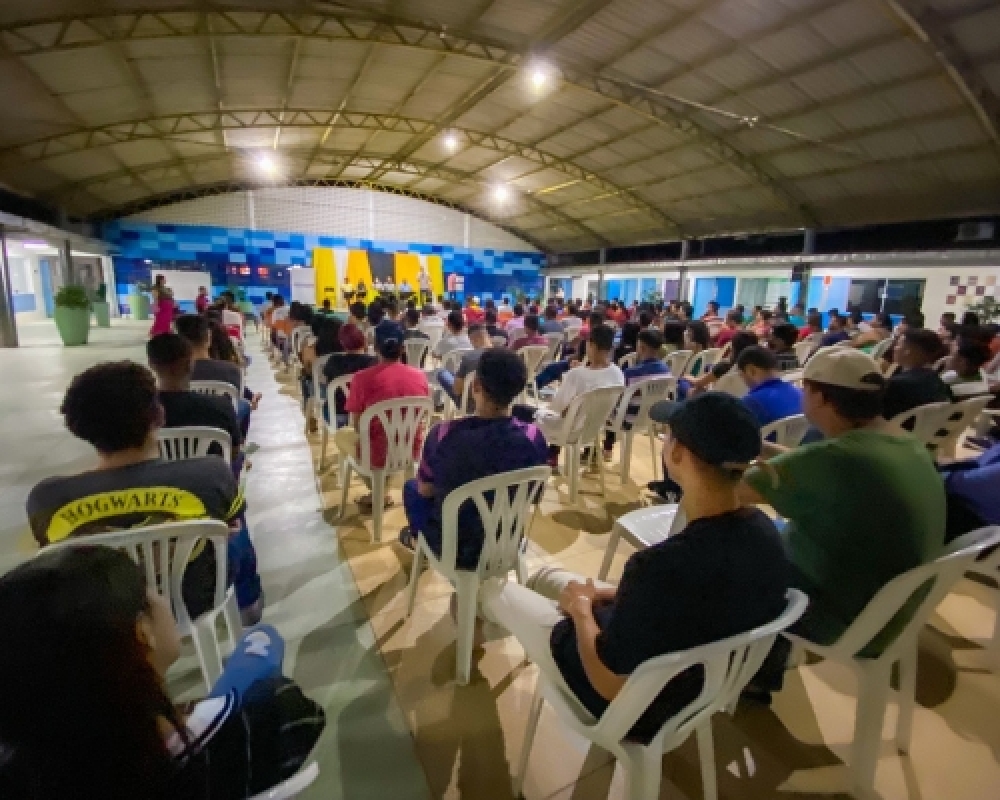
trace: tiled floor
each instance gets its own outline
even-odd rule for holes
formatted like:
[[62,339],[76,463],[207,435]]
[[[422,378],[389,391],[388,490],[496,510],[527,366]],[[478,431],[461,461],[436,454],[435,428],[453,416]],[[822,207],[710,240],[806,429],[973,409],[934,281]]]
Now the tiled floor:
[[[518,756],[536,674],[513,639],[496,639],[475,650],[471,684],[459,688],[454,683],[455,631],[449,612],[450,585],[434,574],[423,574],[413,618],[404,619],[404,591],[410,568],[409,554],[391,542],[404,520],[399,503],[387,513],[383,545],[370,544],[371,523],[351,504],[341,520],[331,469],[315,480],[319,436],[308,446],[302,435],[294,382],[282,372],[275,375],[253,346],[250,384],[266,396],[254,418],[251,439],[259,443],[248,487],[251,521],[269,601],[266,617],[290,638],[289,665],[293,675],[329,709],[331,724],[316,753],[324,773],[308,798],[421,797],[502,800],[511,796],[509,773]],[[923,637],[912,755],[901,759],[890,745],[894,708],[887,719],[876,789],[887,800],[985,800],[1000,792],[1000,677],[986,670],[978,644],[992,632],[997,591],[966,580],[942,605]],[[846,669],[818,663],[789,673],[785,688],[770,709],[743,707],[714,721],[721,798],[816,800],[844,796],[846,757],[853,727],[854,681]],[[87,453],[62,431],[55,409],[70,374],[101,357],[141,357],[141,333],[135,327],[102,332],[102,344],[74,351],[42,347],[0,353],[0,370],[9,379],[0,385],[0,474],[3,478],[0,565],[30,555],[30,538],[24,534],[23,498],[39,477],[86,463]],[[531,536],[530,564],[555,563],[595,576],[613,519],[636,506],[637,486],[650,478],[648,447],[640,440],[635,449],[632,482],[624,488],[612,474],[605,503],[587,480],[579,503],[570,507],[563,483],[550,488]],[[567,732],[549,710],[543,713],[525,788],[527,800],[622,798],[623,782],[607,755]],[[664,759],[663,798],[694,800],[702,796],[695,748],[689,743]],[[177,677],[178,690],[194,691],[191,670]],[[610,575],[618,576],[627,554],[623,546]]]

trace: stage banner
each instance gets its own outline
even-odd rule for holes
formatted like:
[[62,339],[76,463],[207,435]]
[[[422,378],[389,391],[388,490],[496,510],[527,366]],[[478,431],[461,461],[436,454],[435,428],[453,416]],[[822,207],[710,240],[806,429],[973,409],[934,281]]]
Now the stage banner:
[[315,303],[319,308],[325,299],[329,299],[333,308],[338,305],[339,284],[333,250],[328,248],[315,248],[312,255],[313,273],[315,288]]

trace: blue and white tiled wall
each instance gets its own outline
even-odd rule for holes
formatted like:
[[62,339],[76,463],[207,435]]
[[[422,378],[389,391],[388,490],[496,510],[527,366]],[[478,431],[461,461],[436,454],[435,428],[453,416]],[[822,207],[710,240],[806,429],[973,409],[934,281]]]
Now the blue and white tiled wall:
[[169,269],[191,268],[212,273],[213,294],[229,286],[243,288],[251,300],[262,302],[265,291],[278,291],[290,298],[288,268],[311,265],[312,251],[316,248],[342,248],[394,253],[403,252],[441,256],[444,275],[455,273],[465,276],[466,293],[498,295],[516,286],[531,294],[541,290],[544,253],[461,248],[456,246],[359,239],[317,234],[173,224],[157,224],[123,220],[106,224],[102,236],[118,249],[114,259],[119,298],[125,300],[137,282],[149,282],[152,266]]

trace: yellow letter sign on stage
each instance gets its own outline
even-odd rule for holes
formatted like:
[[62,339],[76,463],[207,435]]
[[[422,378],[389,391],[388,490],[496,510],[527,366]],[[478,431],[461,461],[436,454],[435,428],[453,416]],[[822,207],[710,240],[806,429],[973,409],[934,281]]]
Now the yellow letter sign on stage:
[[337,307],[339,290],[337,273],[333,250],[326,248],[315,248],[312,257],[317,307],[321,307],[325,299],[329,299],[332,307]]

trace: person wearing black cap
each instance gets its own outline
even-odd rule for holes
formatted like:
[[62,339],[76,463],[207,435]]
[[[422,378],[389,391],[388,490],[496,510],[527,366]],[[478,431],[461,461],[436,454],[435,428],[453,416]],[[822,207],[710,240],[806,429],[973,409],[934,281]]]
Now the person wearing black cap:
[[[511,403],[523,391],[527,378],[526,366],[521,358],[508,349],[490,348],[480,351],[475,371],[470,374],[476,415],[437,424],[427,436],[416,480],[407,480],[403,490],[403,500],[408,524],[400,533],[400,543],[409,549],[414,549],[417,534],[422,535],[433,552],[440,557],[442,550],[442,512],[444,501],[450,492],[470,482],[502,473],[545,465],[549,451],[544,437],[536,426],[521,422],[511,417]],[[460,569],[476,570],[483,545],[483,526],[473,503],[468,503],[459,511],[457,554],[457,564]]]
[[[779,534],[770,520],[760,510],[742,507],[738,492],[742,473],[761,452],[760,427],[752,415],[736,398],[712,392],[683,404],[659,403],[653,406],[650,417],[671,427],[664,449],[669,475],[685,490],[680,508],[688,520],[686,527],[660,544],[637,552],[628,561],[618,588],[557,569],[542,569],[524,585],[488,580],[480,594],[484,616],[515,635],[531,660],[548,665],[547,675],[561,674],[566,686],[595,717],[600,717],[631,675],[647,659],[684,650],[745,632],[775,619],[784,609],[790,573]],[[692,669],[673,680],[639,719],[629,735],[648,742],[667,718],[680,710],[700,693],[704,677],[700,670]]]

